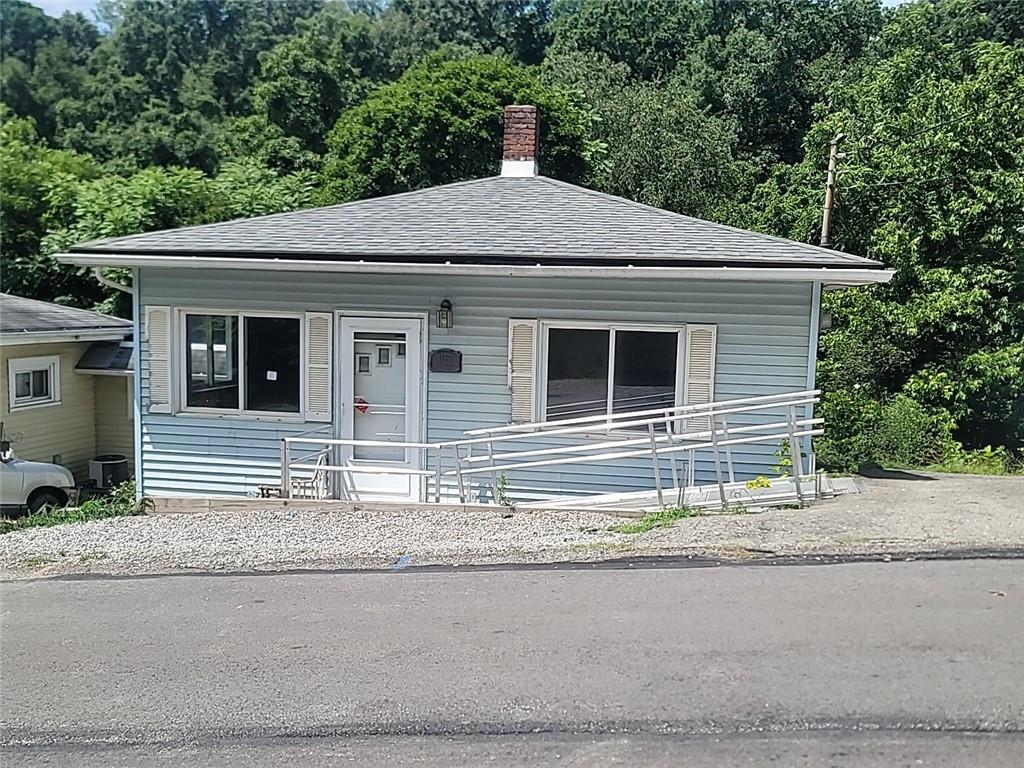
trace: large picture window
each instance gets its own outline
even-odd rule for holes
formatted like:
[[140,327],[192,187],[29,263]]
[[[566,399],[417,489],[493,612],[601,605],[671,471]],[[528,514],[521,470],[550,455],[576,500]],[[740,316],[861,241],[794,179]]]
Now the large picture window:
[[681,402],[679,366],[681,330],[657,328],[588,328],[548,326],[546,338],[546,377],[545,420],[554,420],[675,406]]
[[206,314],[186,312],[184,316],[185,360],[184,405],[188,408],[232,410],[257,413],[300,413],[301,385],[301,320],[296,317],[273,317],[239,314]]

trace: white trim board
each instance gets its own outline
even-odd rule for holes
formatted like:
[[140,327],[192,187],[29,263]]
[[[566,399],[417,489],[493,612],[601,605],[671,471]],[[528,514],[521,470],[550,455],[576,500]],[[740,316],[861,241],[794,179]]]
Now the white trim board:
[[116,330],[106,329],[98,330],[11,332],[0,334],[0,346],[9,346],[52,343],[61,343],[95,341],[123,341],[133,332],[130,327]]
[[582,266],[450,264],[424,264],[420,263],[243,258],[62,253],[55,255],[59,262],[81,266],[121,266],[175,268],[240,269],[262,271],[325,272],[383,274],[432,274],[478,276],[531,277],[561,277],[596,278],[725,280],[798,282],[805,281],[820,282],[824,286],[854,286],[888,282],[894,274],[892,270],[856,268],[710,266],[706,267]]

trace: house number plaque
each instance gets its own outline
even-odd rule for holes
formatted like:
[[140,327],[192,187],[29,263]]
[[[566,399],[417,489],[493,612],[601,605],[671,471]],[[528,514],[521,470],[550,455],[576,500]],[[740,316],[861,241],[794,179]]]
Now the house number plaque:
[[428,368],[431,373],[462,373],[462,352],[451,349],[444,348],[430,351]]

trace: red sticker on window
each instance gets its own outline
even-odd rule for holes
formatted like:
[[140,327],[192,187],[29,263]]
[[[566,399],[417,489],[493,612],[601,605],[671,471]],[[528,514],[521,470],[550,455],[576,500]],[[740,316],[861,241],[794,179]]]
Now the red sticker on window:
[[356,399],[355,408],[360,414],[364,414],[368,412],[369,408],[369,404],[364,398],[358,397]]

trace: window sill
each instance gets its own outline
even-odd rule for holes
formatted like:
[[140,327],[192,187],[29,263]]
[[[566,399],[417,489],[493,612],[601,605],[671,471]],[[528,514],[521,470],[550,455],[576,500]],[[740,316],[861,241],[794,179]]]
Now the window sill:
[[59,406],[62,404],[62,400],[53,400],[55,401],[50,401],[35,403],[28,403],[15,405],[13,404],[9,406],[9,410],[11,413],[23,411],[34,410],[48,407]]
[[284,414],[264,412],[250,412],[215,409],[185,408],[177,411],[169,415],[198,418],[214,418],[218,419],[260,422],[287,423],[306,423],[306,418],[300,413],[290,414]]

